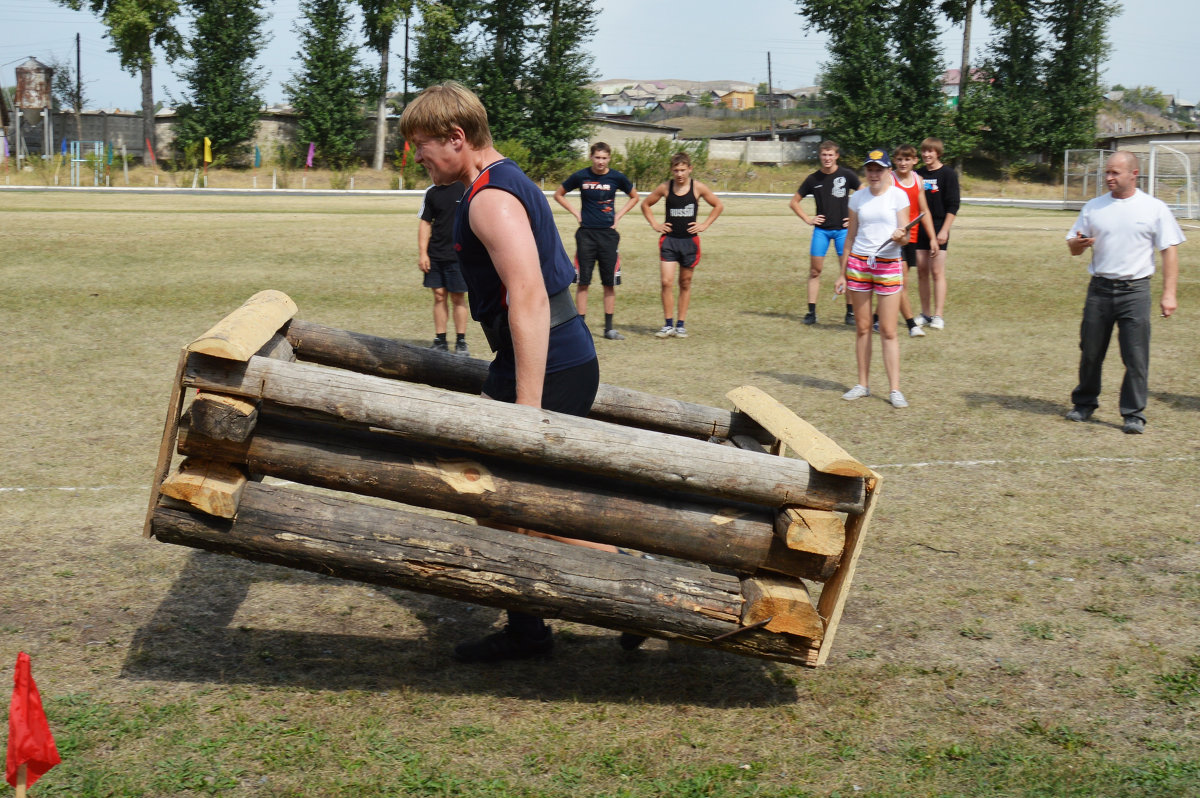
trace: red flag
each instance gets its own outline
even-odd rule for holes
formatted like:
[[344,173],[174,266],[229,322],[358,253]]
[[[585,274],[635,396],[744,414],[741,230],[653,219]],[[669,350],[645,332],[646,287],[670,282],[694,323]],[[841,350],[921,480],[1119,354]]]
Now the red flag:
[[401,167],[403,170],[406,166],[408,154],[410,151],[410,145],[408,140],[405,140],[402,155],[402,160]]
[[306,168],[310,168],[313,166],[313,162],[315,151],[315,143],[310,142],[306,162]]
[[52,736],[36,684],[32,678],[30,657],[25,652],[20,652],[17,659],[9,718],[9,733],[6,766],[6,781],[13,787],[17,786],[18,767],[26,765],[28,786],[32,786],[41,776],[61,761]]

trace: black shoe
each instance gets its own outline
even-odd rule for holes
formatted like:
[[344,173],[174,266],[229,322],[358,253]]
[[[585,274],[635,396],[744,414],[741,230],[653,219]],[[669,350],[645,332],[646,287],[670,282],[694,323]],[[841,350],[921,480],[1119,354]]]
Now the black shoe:
[[1130,416],[1125,418],[1122,430],[1125,434],[1144,434],[1145,421],[1137,417]]
[[446,340],[435,338],[432,344],[429,348],[436,351],[448,351],[448,345]]
[[465,357],[469,357],[469,351],[468,346],[465,340],[457,341],[455,345],[455,354],[460,355]]
[[855,315],[852,310],[847,310],[846,315],[845,313],[844,323],[849,326],[853,326],[856,324]]
[[464,663],[492,663],[515,659],[545,658],[550,657],[553,649],[553,637],[550,629],[546,629],[542,637],[532,638],[511,633],[506,626],[503,631],[497,632],[476,640],[460,644],[454,648],[454,659]]
[[809,311],[803,318],[802,323],[806,325],[814,325],[817,320],[815,312]]
[[1076,406],[1066,414],[1065,418],[1070,421],[1077,422],[1084,422],[1090,419],[1093,413],[1095,408],[1082,406]]
[[620,647],[625,651],[635,651],[646,641],[647,637],[627,632],[622,632],[619,638]]

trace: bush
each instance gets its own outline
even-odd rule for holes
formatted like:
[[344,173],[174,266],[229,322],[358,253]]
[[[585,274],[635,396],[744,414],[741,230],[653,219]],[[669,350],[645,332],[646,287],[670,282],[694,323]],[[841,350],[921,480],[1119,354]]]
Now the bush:
[[635,185],[647,190],[670,177],[670,158],[677,152],[686,151],[691,157],[693,167],[698,170],[706,167],[708,156],[707,141],[684,141],[646,138],[626,142],[624,153],[614,153],[613,168],[623,172],[632,180]]

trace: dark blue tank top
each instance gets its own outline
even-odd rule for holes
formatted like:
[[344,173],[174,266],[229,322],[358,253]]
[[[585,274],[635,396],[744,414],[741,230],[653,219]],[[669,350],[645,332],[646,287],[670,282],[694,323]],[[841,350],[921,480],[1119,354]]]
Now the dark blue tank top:
[[[473,318],[487,326],[508,309],[508,293],[486,248],[470,228],[470,203],[479,192],[488,189],[504,190],[516,197],[525,208],[534,237],[547,294],[554,295],[566,289],[574,281],[574,267],[563,246],[546,196],[511,159],[503,159],[487,166],[468,187],[458,207],[454,228],[454,240],[463,275],[468,285],[468,300]],[[546,372],[553,373],[586,363],[596,356],[591,336],[581,319],[576,316],[572,320],[551,329]],[[491,370],[506,377],[515,377],[515,360],[511,344],[497,351]]]

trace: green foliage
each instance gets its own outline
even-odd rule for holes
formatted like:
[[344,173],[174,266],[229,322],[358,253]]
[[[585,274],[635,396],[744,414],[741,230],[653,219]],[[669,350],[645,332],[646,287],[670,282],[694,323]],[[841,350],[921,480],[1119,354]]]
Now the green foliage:
[[299,113],[297,138],[304,146],[313,141],[320,162],[341,170],[355,161],[357,145],[364,133],[363,108],[372,78],[358,61],[356,44],[350,40],[350,15],[347,0],[306,0],[300,4],[305,23],[298,23],[296,29],[300,42],[300,69],[285,86],[290,101]]
[[540,19],[532,28],[537,34],[533,49],[537,56],[529,67],[525,83],[529,89],[527,97],[528,120],[522,138],[527,143],[534,158],[547,166],[573,158],[575,141],[586,138],[589,128],[587,119],[596,97],[584,85],[592,79],[592,58],[584,45],[596,23],[596,12],[592,0],[538,0]]
[[1174,673],[1155,675],[1155,681],[1159,686],[1159,697],[1172,705],[1189,707],[1200,703],[1200,656],[1193,656],[1188,658],[1186,668]]
[[52,102],[54,110],[58,111],[68,107],[78,112],[83,109],[87,100],[83,85],[77,81],[75,71],[68,61],[56,58],[52,58],[46,65],[53,69],[52,88]]
[[[1122,104],[1148,106],[1162,112],[1167,110],[1168,102],[1166,98],[1157,88],[1150,86],[1136,86],[1129,89],[1123,89]],[[1113,90],[1118,90],[1115,86]]]
[[644,138],[626,142],[623,152],[614,152],[613,167],[627,175],[635,185],[645,192],[670,177],[670,159],[676,152],[685,151],[689,153],[694,168],[698,170],[706,167],[708,156],[707,141],[676,141],[663,138],[656,139]]
[[489,123],[494,139],[524,139],[526,135],[527,99],[525,42],[530,38],[529,17],[536,0],[492,0],[484,5],[482,15],[476,20],[482,32],[482,44],[474,60],[476,91],[488,112]]
[[194,13],[194,32],[186,47],[188,64],[179,75],[189,88],[185,100],[177,109],[176,138],[179,145],[185,147],[207,137],[211,140],[213,152],[229,155],[235,160],[244,159],[250,151],[248,142],[254,135],[262,102],[259,94],[263,85],[260,69],[253,64],[264,43],[262,28],[265,17],[260,0],[187,0]]
[[421,89],[446,80],[455,80],[467,84],[473,83],[466,32],[473,0],[446,0],[440,3],[429,0],[419,0],[418,5],[421,20],[415,30],[416,48],[410,67],[410,82]]
[[528,175],[532,177],[539,176],[535,168],[535,163],[530,150],[524,142],[516,138],[498,140],[494,142],[495,148],[506,157],[512,160]]

